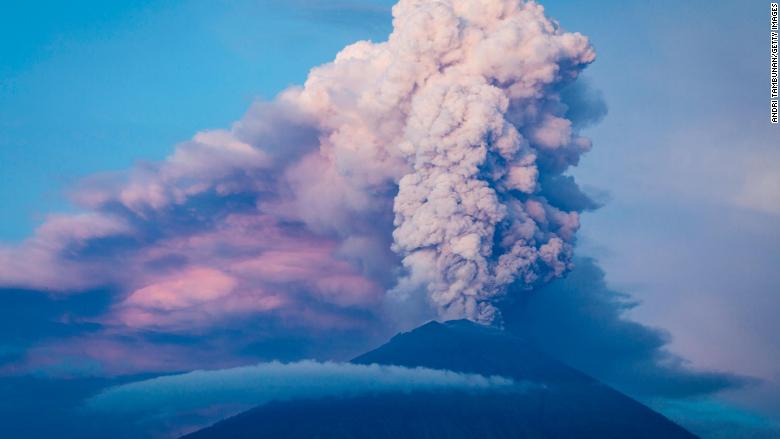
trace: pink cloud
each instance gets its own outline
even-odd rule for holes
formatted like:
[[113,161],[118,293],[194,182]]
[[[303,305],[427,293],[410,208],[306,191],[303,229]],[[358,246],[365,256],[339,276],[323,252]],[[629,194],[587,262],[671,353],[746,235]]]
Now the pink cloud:
[[222,298],[230,294],[237,284],[236,280],[217,270],[201,267],[190,267],[177,275],[134,291],[123,303],[126,306],[164,310],[172,310],[186,308]]
[[[107,319],[108,323],[173,330],[192,330],[214,325],[225,319],[245,316],[282,313],[289,316],[315,309],[318,303],[372,309],[379,304],[383,290],[376,282],[368,278],[353,265],[337,256],[338,241],[315,236],[299,227],[285,227],[272,217],[231,215],[214,230],[164,240],[138,251],[131,259],[128,269],[139,274],[127,285],[134,285],[133,290],[115,306],[115,312]],[[160,261],[181,261],[168,268]],[[308,323],[322,321],[309,318]]]

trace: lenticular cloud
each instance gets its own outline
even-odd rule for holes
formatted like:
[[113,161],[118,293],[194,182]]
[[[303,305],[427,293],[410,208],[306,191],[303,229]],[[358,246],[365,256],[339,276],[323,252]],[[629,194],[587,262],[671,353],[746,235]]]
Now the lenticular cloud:
[[513,0],[401,0],[393,9],[393,32],[385,43],[361,41],[344,48],[332,62],[312,69],[304,86],[284,90],[274,102],[257,104],[228,130],[207,131],[182,144],[163,162],[143,165],[123,173],[92,176],[74,191],[73,198],[85,213],[51,218],[22,246],[0,248],[0,284],[68,291],[110,286],[120,292],[107,320],[121,325],[177,329],[213,325],[226,318],[244,314],[263,314],[319,326],[347,325],[379,310],[388,299],[402,305],[423,302],[440,318],[466,318],[489,324],[497,315],[493,302],[511,283],[531,288],[569,270],[579,213],[560,194],[584,197],[564,174],[591,145],[576,133],[579,122],[569,113],[592,119],[580,100],[566,101],[564,89],[576,96],[575,78],[596,57],[585,36],[563,31],[536,3]]

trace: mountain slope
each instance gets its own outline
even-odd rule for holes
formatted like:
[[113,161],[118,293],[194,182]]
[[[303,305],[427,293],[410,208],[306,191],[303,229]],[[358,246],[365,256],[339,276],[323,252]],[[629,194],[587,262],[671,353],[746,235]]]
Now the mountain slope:
[[397,335],[385,345],[353,360],[357,363],[391,364],[412,367],[420,366],[488,375],[502,375],[519,381],[535,383],[521,392],[466,393],[462,392],[419,392],[277,402],[262,406],[185,437],[190,439],[253,438],[408,438],[412,439],[509,438],[696,438],[694,436],[654,411],[607,386],[539,352],[523,340],[499,330],[463,321],[442,323],[431,322],[411,332]]

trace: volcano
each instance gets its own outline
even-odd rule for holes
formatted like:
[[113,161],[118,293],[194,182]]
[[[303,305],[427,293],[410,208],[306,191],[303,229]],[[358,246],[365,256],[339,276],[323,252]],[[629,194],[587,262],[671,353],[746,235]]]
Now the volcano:
[[697,437],[641,403],[545,354],[523,339],[500,330],[466,321],[451,321],[446,323],[430,322],[410,332],[398,334],[384,345],[354,359],[354,363],[423,367],[486,375],[500,375],[528,385],[518,392],[495,391],[481,392],[439,391],[369,394],[359,396],[272,402],[248,411],[186,436],[187,439],[244,439],[267,438],[284,439],[339,438],[343,439],[386,438],[424,439],[501,438],[643,438],[689,439]]

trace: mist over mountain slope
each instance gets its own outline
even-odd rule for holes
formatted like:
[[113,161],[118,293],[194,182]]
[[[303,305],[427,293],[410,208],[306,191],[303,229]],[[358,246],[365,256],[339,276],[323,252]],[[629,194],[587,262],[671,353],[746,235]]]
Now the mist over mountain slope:
[[386,344],[353,360],[361,365],[374,363],[446,369],[463,372],[505,376],[525,385],[518,391],[436,391],[365,394],[353,397],[308,399],[269,403],[184,437],[191,439],[250,438],[266,437],[281,438],[547,438],[696,438],[692,434],[645,406],[588,376],[540,352],[523,340],[497,329],[462,320],[444,323],[431,322],[410,332],[397,335]]

